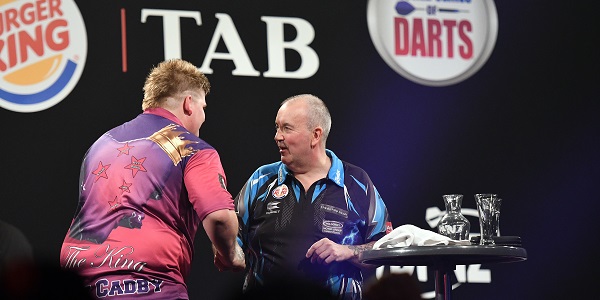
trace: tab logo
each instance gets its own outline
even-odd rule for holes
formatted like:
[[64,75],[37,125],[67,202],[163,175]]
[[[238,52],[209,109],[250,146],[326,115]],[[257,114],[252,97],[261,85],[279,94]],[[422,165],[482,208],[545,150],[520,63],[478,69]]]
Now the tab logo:
[[87,53],[87,37],[84,22],[79,10],[73,0],[0,0],[0,106],[6,109],[18,112],[36,112],[52,107],[64,99],[73,89],[79,80],[85,64]]
[[373,44],[384,61],[399,74],[412,81],[426,86],[445,86],[455,84],[465,80],[477,72],[485,63],[491,54],[496,42],[498,27],[498,18],[493,0],[369,0],[367,11],[368,28]]

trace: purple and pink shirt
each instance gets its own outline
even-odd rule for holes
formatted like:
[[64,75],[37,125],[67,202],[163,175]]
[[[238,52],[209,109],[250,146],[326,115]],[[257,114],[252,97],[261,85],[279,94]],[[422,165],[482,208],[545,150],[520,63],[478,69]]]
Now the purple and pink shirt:
[[81,165],[79,202],[71,225],[63,243],[60,260],[63,268],[77,271],[83,278],[95,298],[115,297],[124,299],[142,297],[148,299],[189,299],[185,280],[190,270],[194,247],[194,238],[201,222],[208,214],[221,209],[234,210],[232,195],[226,190],[226,177],[217,151],[206,142],[186,130],[173,114],[161,107],[147,110],[132,120],[110,130],[100,137],[88,150]]

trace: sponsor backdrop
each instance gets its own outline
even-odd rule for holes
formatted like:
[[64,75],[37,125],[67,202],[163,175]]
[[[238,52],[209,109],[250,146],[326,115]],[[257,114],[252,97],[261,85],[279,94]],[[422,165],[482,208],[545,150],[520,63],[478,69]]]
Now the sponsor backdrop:
[[[79,164],[87,148],[101,133],[141,113],[142,85],[149,68],[166,58],[180,57],[196,64],[207,74],[214,88],[208,98],[207,120],[200,135],[219,150],[227,175],[229,191],[235,196],[255,167],[279,159],[274,142],[274,119],[280,100],[298,93],[314,93],[326,101],[330,108],[334,122],[328,146],[343,159],[363,167],[370,175],[387,204],[394,225],[411,224],[432,231],[444,209],[442,194],[464,193],[463,208],[475,234],[479,229],[473,194],[494,192],[502,196],[501,234],[521,236],[530,259],[521,263],[460,266],[454,273],[456,299],[522,299],[571,298],[575,295],[592,295],[592,278],[583,274],[597,268],[599,194],[591,187],[599,185],[599,105],[596,93],[597,67],[595,11],[584,4],[553,1],[430,0],[312,1],[145,1],[0,0],[0,120],[4,134],[1,159],[3,197],[0,218],[19,227],[32,242],[37,260],[58,265],[60,246],[73,215],[78,195]],[[189,283],[191,299],[226,299],[239,293],[242,283],[241,274],[218,273],[212,264],[209,240],[202,232],[197,238],[197,251]],[[425,267],[387,268],[377,272],[409,272],[419,281],[425,298],[433,296],[433,272]],[[368,273],[367,282],[377,277]]]

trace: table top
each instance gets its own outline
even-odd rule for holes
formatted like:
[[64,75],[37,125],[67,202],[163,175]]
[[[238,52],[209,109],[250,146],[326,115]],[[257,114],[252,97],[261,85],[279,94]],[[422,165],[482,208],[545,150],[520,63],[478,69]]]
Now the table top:
[[527,253],[524,248],[511,246],[499,245],[441,245],[439,246],[414,246],[367,250],[361,253],[359,260],[364,263],[378,265],[409,266],[459,265],[494,263],[505,263],[523,261],[527,259]]

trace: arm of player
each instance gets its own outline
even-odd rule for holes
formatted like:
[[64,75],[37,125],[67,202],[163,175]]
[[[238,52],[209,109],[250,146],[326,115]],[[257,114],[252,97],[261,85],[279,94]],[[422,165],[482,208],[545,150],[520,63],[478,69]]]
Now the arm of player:
[[327,238],[323,238],[312,245],[308,250],[305,256],[310,259],[312,263],[322,264],[327,265],[335,261],[335,262],[348,261],[358,267],[364,269],[370,269],[378,266],[368,264],[364,264],[359,261],[360,253],[373,248],[375,241],[360,245],[343,245],[335,243]]
[[208,214],[202,222],[206,232],[213,245],[213,251],[215,255],[214,260],[215,264],[220,271],[230,270],[235,271],[240,271],[245,269],[245,262],[244,255],[236,240],[238,231],[238,224],[237,217],[234,211],[226,209],[222,209]]

